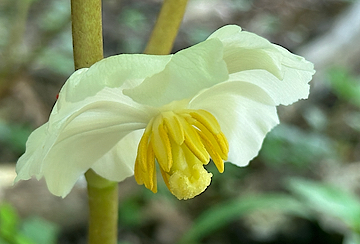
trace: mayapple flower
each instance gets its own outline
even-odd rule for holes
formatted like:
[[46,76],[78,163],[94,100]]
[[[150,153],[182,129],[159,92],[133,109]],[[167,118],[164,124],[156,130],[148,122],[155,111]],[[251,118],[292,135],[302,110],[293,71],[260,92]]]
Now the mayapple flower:
[[162,55],[124,54],[103,59],[89,68],[84,68],[74,72],[61,89],[58,99],[47,122],[32,133],[27,141],[25,154],[18,160],[16,181],[29,179],[32,175],[39,179],[44,177],[50,191],[55,195],[65,197],[70,191],[76,182],[87,170],[91,169],[101,176],[112,181],[121,181],[134,174],[137,182],[144,185],[153,192],[157,191],[156,161],[163,179],[172,194],[181,199],[189,199],[201,193],[209,186],[212,175],[203,167],[211,161],[215,164],[219,172],[224,172],[224,160],[239,166],[246,166],[258,153],[265,136],[279,121],[275,107],[281,104],[288,105],[298,100],[307,98],[309,93],[309,82],[314,74],[313,65],[302,57],[292,54],[285,49],[249,32],[243,31],[238,26],[230,25],[219,29],[205,41],[171,55]]

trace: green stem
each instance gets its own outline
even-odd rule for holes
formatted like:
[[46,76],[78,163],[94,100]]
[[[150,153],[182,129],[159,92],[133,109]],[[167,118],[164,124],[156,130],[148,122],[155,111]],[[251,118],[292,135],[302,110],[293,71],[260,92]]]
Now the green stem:
[[[118,205],[118,183],[110,181],[101,177],[91,170],[85,173],[88,186],[89,206],[89,225],[88,244],[117,244],[117,227]],[[75,69],[78,69],[90,66],[103,58],[102,24],[101,7],[101,0],[71,0],[72,33],[73,39],[73,48]]]
[[149,41],[145,49],[144,53],[149,54],[159,54],[164,55],[170,53],[172,48],[184,15],[186,9],[187,1],[189,0],[164,0],[164,2],[161,9]]
[[102,27],[101,4],[101,0],[71,0],[71,10],[72,26],[73,48],[75,69],[81,69],[79,68],[89,67],[96,62],[103,58],[103,50]]
[[117,182],[112,182],[98,176],[94,171],[90,170],[85,174],[88,185],[89,207],[90,208],[89,223],[89,227],[88,244],[117,244],[117,227],[118,205],[118,186]]

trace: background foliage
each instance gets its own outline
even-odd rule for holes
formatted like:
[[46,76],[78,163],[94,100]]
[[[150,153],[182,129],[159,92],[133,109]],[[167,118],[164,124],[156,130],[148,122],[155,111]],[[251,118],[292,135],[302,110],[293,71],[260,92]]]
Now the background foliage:
[[[358,197],[360,188],[360,80],[359,76],[360,64],[359,38],[360,22],[356,16],[360,16],[359,1],[290,0],[190,0],[186,15],[174,48],[174,52],[203,40],[214,30],[223,25],[233,23],[265,37],[314,62],[317,72],[312,84],[312,91],[309,99],[288,107],[280,107],[279,112],[282,123],[269,134],[258,157],[252,161],[248,167],[240,168],[227,163],[224,174],[219,174],[213,166],[208,166],[214,177],[210,188],[198,197],[187,201],[179,201],[169,194],[163,183],[159,182],[159,193],[155,195],[135,183],[133,177],[120,184],[119,228],[120,244],[154,243],[225,243],[264,243],[299,243],[353,244],[360,243],[360,201]],[[2,0],[0,4],[0,164],[0,244],[86,243],[86,193],[82,180],[65,200],[50,195],[43,182],[27,181],[12,187],[11,182],[14,176],[14,164],[19,156],[24,152],[26,139],[33,129],[45,122],[62,85],[73,70],[70,13],[70,2],[63,0]],[[103,0],[104,56],[122,53],[142,53],[161,4],[159,0]]]

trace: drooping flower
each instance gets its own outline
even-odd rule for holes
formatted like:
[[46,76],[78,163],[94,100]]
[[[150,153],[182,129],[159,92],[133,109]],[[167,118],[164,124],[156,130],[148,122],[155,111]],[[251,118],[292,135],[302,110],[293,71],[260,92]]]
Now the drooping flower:
[[203,42],[172,55],[161,56],[136,54],[115,56],[104,59],[90,67],[75,71],[64,85],[47,123],[35,130],[28,139],[26,153],[18,160],[16,181],[29,179],[33,174],[38,179],[44,177],[50,191],[55,195],[66,197],[79,177],[91,169],[104,178],[114,181],[121,181],[134,174],[137,182],[156,192],[157,187],[156,161],[163,178],[170,191],[180,199],[192,198],[205,190],[210,183],[212,175],[203,168],[212,160],[220,172],[224,172],[224,160],[240,166],[245,166],[257,155],[266,134],[279,122],[276,110],[278,104],[288,105],[309,95],[309,82],[314,72],[312,63],[254,34],[241,30],[239,26],[231,25],[219,29]]

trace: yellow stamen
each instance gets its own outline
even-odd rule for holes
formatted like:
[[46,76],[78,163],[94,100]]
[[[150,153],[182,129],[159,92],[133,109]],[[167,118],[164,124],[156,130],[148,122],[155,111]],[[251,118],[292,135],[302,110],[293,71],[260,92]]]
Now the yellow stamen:
[[192,124],[198,128],[199,128],[200,131],[205,134],[205,136],[216,149],[216,151],[220,153],[222,159],[225,160],[227,159],[228,149],[228,144],[226,139],[226,137],[224,142],[224,139],[223,134],[220,129],[220,125],[219,127],[219,131],[216,135],[213,131],[215,130],[210,130],[203,124],[198,121],[194,120],[193,120]]
[[157,191],[156,181],[155,158],[159,164],[161,173],[165,183],[170,191],[179,199],[189,199],[203,192],[210,183],[212,174],[207,172],[203,166],[207,164],[212,159],[219,172],[224,172],[224,160],[226,160],[229,148],[227,140],[222,132],[219,124],[214,116],[210,113],[204,110],[170,110],[161,112],[149,122],[140,141],[138,148],[138,153],[135,164],[135,178],[138,184],[143,184],[153,192]]
[[184,130],[182,126],[178,116],[176,116],[176,114],[171,111],[167,111],[169,112],[164,112],[164,123],[169,131],[169,132],[171,136],[178,145],[180,145],[184,142],[185,138]]
[[137,156],[137,160],[140,164],[143,171],[147,171],[148,170],[147,157],[146,159],[148,145],[150,136],[151,134],[151,129],[153,122],[153,120],[152,119],[146,128],[144,133],[139,143]]
[[195,119],[205,126],[211,133],[216,134],[221,133],[220,126],[214,116],[208,112],[204,110],[198,110],[195,112],[190,112],[191,117]]
[[224,166],[223,159],[219,154],[217,150],[216,150],[214,146],[211,142],[212,141],[208,139],[204,133],[200,132],[200,135],[205,147],[214,163],[220,173],[223,173],[224,169]]
[[207,164],[209,160],[209,156],[205,148],[200,139],[196,129],[190,124],[186,122],[186,120],[180,117],[181,118],[181,122],[184,128],[185,138],[185,143],[188,147],[199,160],[205,164]]
[[157,160],[160,166],[167,172],[169,171],[172,165],[172,156],[169,136],[167,132],[164,127],[163,119],[164,118],[160,115],[155,118],[153,125],[153,130],[151,136],[151,143]]

